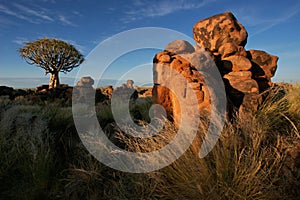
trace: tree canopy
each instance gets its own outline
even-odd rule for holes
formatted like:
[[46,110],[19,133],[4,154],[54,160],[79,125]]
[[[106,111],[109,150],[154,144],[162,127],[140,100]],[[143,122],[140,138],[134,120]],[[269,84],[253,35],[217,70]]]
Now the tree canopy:
[[[49,88],[53,88],[57,87],[59,83],[58,74],[60,72],[66,73],[71,71],[74,68],[78,67],[84,60],[83,55],[72,45],[64,41],[56,39],[44,38],[45,39],[40,39],[33,42],[29,42],[25,43],[24,47],[20,48],[19,52],[24,60],[28,63],[32,65],[36,64],[38,66],[44,69],[46,74],[50,73],[51,75],[49,84]],[[54,82],[51,81],[52,78]]]

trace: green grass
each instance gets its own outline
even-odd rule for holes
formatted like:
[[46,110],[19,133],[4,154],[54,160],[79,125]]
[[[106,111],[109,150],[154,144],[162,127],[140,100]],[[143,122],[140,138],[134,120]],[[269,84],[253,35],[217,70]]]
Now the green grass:
[[[77,134],[74,124],[70,107],[63,107],[58,103],[44,103],[37,105],[24,101],[13,101],[4,100],[0,101],[0,199],[167,199],[298,199],[300,195],[300,171],[299,167],[300,129],[300,88],[298,84],[291,87],[286,86],[268,91],[265,95],[267,99],[259,107],[258,111],[248,114],[246,119],[237,114],[233,120],[225,124],[222,134],[218,142],[211,152],[205,158],[199,159],[196,148],[190,148],[177,160],[167,167],[151,173],[137,174],[126,173],[111,169],[102,164],[87,152]],[[117,136],[126,146],[127,150],[141,152],[149,152],[160,148],[167,144],[176,135],[176,129],[172,123],[167,122],[164,129],[157,137],[144,140],[128,137],[120,132]],[[150,121],[147,111],[152,103],[148,98],[131,106],[132,114],[137,120],[146,124]],[[113,117],[108,104],[96,106],[97,116],[101,124],[113,123]],[[206,129],[204,122],[199,132],[201,136]]]

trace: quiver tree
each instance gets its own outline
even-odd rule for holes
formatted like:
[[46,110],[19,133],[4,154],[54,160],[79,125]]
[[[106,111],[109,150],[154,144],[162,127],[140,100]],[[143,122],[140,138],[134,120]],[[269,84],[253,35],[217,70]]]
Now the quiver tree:
[[44,69],[46,74],[50,73],[49,89],[59,87],[59,72],[65,73],[69,72],[74,68],[78,67],[84,60],[83,55],[72,45],[62,40],[45,38],[33,42],[29,42],[25,43],[24,47],[19,49],[21,56],[26,62],[32,65],[36,65]]

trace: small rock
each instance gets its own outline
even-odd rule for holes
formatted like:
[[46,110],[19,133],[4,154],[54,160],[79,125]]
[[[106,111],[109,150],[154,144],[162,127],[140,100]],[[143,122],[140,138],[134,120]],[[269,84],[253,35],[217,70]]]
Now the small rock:
[[221,45],[219,49],[218,50],[219,54],[221,54],[222,58],[225,58],[235,54],[237,51],[238,53],[238,48],[236,44],[232,43],[226,43],[222,45]]
[[250,61],[246,58],[242,56],[238,56],[234,55],[232,56],[230,56],[224,59],[225,61],[229,61],[230,62],[232,67],[232,71],[236,72],[241,71],[247,71],[251,69],[252,65]]
[[260,76],[266,78],[269,80],[273,77],[276,71],[277,67],[277,65],[278,57],[269,54],[264,51],[256,50],[250,50],[249,53],[251,61],[261,68],[263,71],[265,76]]
[[164,63],[168,63],[172,60],[171,59],[169,55],[162,55],[159,60],[160,62]]
[[231,72],[225,75],[224,78],[230,80],[240,80],[251,79],[252,75],[253,74],[249,71],[241,71],[237,72]]
[[134,81],[132,80],[127,80],[126,83],[126,87],[132,89],[133,89],[133,87]]
[[166,45],[165,50],[169,52],[171,52],[177,54],[184,54],[193,53],[195,50],[193,46],[188,42],[184,40],[176,40]]

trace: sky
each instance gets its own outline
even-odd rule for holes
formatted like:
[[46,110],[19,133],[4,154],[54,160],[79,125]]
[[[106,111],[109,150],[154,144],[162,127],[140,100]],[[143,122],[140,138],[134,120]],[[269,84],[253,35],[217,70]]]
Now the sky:
[[[294,0],[264,0],[258,1],[250,0],[244,1],[222,0],[144,0],[111,0],[107,1],[93,0],[26,0],[22,1],[0,0],[0,85],[7,85],[16,87],[16,80],[22,78],[25,87],[33,83],[29,78],[42,78],[47,83],[43,69],[28,64],[20,58],[18,51],[27,41],[33,41],[44,37],[62,39],[74,45],[87,59],[99,44],[115,35],[135,28],[154,27],[167,28],[193,37],[192,28],[197,21],[230,10],[244,26],[248,33],[248,42],[245,49],[257,49],[264,50],[271,54],[279,56],[278,67],[276,75],[272,80],[276,82],[282,81],[289,82],[300,82],[300,1]],[[105,78],[112,79],[120,79],[123,72],[135,66],[151,62],[158,49],[145,49],[141,51],[134,51],[120,57],[112,63],[111,70],[107,71]],[[151,68],[149,64],[147,70],[132,78],[139,82],[152,80]],[[60,74],[64,77],[69,78],[76,77],[79,70],[78,68],[67,74]],[[162,48],[171,41],[163,41]]]

